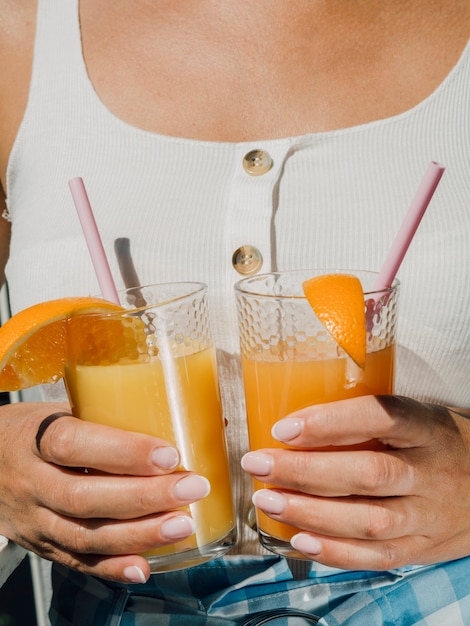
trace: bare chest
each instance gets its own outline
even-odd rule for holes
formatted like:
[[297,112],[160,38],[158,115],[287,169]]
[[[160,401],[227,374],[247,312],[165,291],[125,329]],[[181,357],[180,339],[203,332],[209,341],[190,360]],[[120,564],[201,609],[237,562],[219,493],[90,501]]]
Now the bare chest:
[[397,114],[413,107],[432,93],[455,65],[470,35],[469,10],[440,16],[439,27],[421,11],[402,7],[399,0],[385,4],[367,3],[314,3],[295,0],[293,4],[260,2],[220,3],[217,8],[226,6],[226,13],[205,2],[147,4],[148,14],[136,11],[126,14],[126,3],[118,2],[111,11],[98,10],[99,3],[82,0],[82,39],[87,70],[96,91],[106,106],[119,117],[136,126],[164,134],[208,140],[235,141],[303,134],[352,126]]

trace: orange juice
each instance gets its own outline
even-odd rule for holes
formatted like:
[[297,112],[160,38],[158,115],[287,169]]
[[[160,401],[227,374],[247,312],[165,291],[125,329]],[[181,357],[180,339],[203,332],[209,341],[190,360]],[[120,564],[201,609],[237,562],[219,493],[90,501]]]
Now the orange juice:
[[145,552],[145,557],[156,557],[189,550],[204,552],[204,547],[232,534],[236,525],[232,499],[223,420],[216,376],[215,355],[212,347],[200,351],[171,358],[171,373],[165,372],[159,357],[142,357],[141,362],[132,360],[104,365],[68,365],[66,372],[66,383],[74,415],[82,419],[163,438],[177,447],[181,456],[181,469],[193,471],[206,477],[211,482],[211,493],[205,498],[188,506],[197,528],[195,535],[171,545]]
[[[250,444],[250,450],[269,447],[288,447],[271,437],[271,428],[278,421],[292,412],[311,405],[346,399],[362,395],[391,393],[393,386],[394,360],[394,350],[393,346],[367,354],[365,370],[361,370],[347,356],[314,360],[303,356],[298,347],[295,351],[285,353],[282,358],[276,353],[268,360],[264,354],[262,361],[245,357],[242,358]],[[299,530],[272,519],[260,511],[257,511],[258,528],[261,532],[278,539],[288,541]],[[253,480],[255,489],[273,486]]]
[[[291,448],[273,439],[270,432],[274,424],[294,411],[313,405],[346,399],[369,394],[385,394],[393,392],[394,360],[399,282],[384,290],[376,291],[377,273],[364,270],[308,269],[266,273],[243,279],[235,285],[249,434],[251,450],[274,447]],[[290,538],[299,530],[280,523],[257,510],[258,533],[261,544],[273,552],[296,558],[306,558],[291,547]],[[383,447],[376,440],[352,447],[354,449]],[[254,481],[255,489],[276,486]]]

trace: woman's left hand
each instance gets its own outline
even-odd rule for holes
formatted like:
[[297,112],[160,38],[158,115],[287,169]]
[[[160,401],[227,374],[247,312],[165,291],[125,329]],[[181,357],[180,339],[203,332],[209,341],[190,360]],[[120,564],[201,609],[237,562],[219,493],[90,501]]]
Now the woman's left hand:
[[[441,406],[423,404],[411,399],[397,396],[366,396],[348,400],[313,406],[292,414],[274,425],[273,436],[296,449],[264,449],[248,453],[242,460],[243,468],[260,481],[277,486],[272,490],[260,490],[254,494],[254,504],[274,519],[294,526],[300,530],[292,539],[293,547],[314,560],[329,566],[347,569],[388,570],[411,564],[427,564],[460,558],[470,553],[470,419]],[[384,445],[382,450],[311,450],[323,446],[356,445],[375,438]]]

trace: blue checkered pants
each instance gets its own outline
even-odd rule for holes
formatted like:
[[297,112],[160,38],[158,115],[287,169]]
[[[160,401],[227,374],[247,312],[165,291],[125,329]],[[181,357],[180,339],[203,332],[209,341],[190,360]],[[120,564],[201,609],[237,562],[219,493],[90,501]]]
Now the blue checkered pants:
[[184,570],[154,575],[143,585],[124,585],[112,583],[81,574],[58,565],[53,566],[53,582],[54,594],[50,614],[52,626],[233,626],[242,624],[251,615],[259,612],[290,607],[320,616],[319,626],[470,626],[470,557],[433,566],[403,568],[387,572],[351,572],[329,568],[313,563],[301,579],[294,578],[288,562],[280,556],[264,557],[227,557]]

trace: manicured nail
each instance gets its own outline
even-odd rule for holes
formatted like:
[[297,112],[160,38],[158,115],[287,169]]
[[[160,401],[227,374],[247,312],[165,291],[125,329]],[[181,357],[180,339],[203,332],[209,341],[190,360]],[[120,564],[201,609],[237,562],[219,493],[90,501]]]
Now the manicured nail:
[[246,453],[241,460],[242,468],[249,473],[258,476],[265,476],[270,474],[274,464],[274,460],[272,456],[263,453],[255,452]]
[[154,449],[152,453],[152,461],[154,465],[163,469],[167,470],[171,470],[176,468],[179,464],[179,455],[178,451],[174,448],[169,446],[159,447]]
[[162,524],[160,532],[163,537],[167,539],[180,539],[193,535],[196,529],[193,519],[184,515],[179,515],[181,516],[174,517],[166,521]]
[[142,570],[137,566],[129,566],[125,568],[123,573],[125,578],[130,582],[135,583],[145,583],[147,579],[146,578]]
[[252,499],[254,505],[267,513],[274,514],[279,514],[283,513],[286,507],[286,499],[282,494],[268,489],[264,489],[257,491],[253,494]]
[[211,487],[209,481],[204,477],[193,474],[185,477],[176,483],[173,493],[176,498],[181,501],[194,501],[206,497],[210,492]]
[[297,437],[301,434],[303,430],[304,424],[303,420],[293,417],[289,417],[283,419],[279,421],[273,426],[272,431],[272,435],[276,440],[286,442]]
[[316,556],[320,554],[322,550],[322,545],[320,541],[316,538],[304,533],[300,533],[295,535],[291,539],[291,545],[298,551],[304,554],[312,556]]

